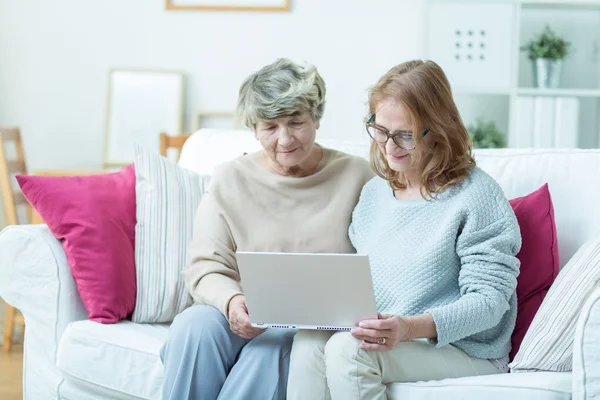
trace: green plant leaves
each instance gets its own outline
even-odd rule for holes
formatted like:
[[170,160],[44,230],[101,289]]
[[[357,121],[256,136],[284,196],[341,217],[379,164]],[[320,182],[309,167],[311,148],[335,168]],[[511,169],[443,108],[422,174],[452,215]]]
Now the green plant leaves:
[[551,59],[554,61],[560,60],[566,57],[569,52],[571,44],[558,36],[556,34],[548,25],[543,31],[527,43],[521,50],[527,51],[529,60],[533,60],[541,58]]
[[479,118],[474,125],[470,125],[467,129],[473,143],[473,148],[502,148],[506,147],[506,137],[497,127],[494,121],[487,121],[483,118]]

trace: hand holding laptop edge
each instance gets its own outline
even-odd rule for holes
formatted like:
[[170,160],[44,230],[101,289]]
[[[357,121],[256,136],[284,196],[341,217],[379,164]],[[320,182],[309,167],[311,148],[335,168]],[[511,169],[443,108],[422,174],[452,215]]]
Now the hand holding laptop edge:
[[265,329],[252,326],[249,316],[246,301],[244,295],[236,295],[229,301],[228,312],[228,319],[232,332],[245,339],[251,339],[264,331]]
[[392,349],[399,343],[421,338],[433,339],[437,339],[437,331],[435,323],[431,314],[427,313],[420,315],[405,317],[397,315],[378,313],[378,319],[367,319],[360,322],[357,327],[351,329],[352,336],[363,341],[360,346],[361,350],[372,351],[388,351]]

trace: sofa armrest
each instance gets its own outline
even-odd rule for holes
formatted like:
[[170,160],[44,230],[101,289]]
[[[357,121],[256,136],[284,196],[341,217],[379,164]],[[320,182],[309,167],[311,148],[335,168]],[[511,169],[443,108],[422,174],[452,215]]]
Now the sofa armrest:
[[66,327],[70,322],[87,319],[87,313],[80,298],[69,268],[61,243],[55,239],[46,225],[7,226],[0,234],[0,296],[8,303],[20,310],[24,316],[26,325],[25,336],[25,348],[23,385],[24,389],[24,399],[49,399],[58,398],[58,386],[62,380],[62,376],[56,366],[56,355],[59,341]]
[[573,356],[573,400],[587,400],[600,398],[600,287],[598,287],[587,300],[581,312],[577,323],[574,341]]

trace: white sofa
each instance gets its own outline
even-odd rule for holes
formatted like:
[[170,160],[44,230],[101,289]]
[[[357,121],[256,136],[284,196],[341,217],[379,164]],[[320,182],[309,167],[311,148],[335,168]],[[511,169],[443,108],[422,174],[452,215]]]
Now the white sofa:
[[[140,325],[125,321],[114,325],[103,325],[88,321],[60,244],[51,234],[45,225],[7,227],[0,235],[0,296],[23,312],[26,322],[23,390],[25,400],[69,399],[159,399],[162,379],[162,366],[158,354],[168,332],[168,325]],[[554,202],[562,267],[587,239],[600,235],[600,150],[489,150],[476,152],[477,163],[499,181],[509,198],[526,195],[548,181]],[[574,348],[573,372],[535,372],[389,385],[389,399],[513,399],[600,399],[600,288],[590,298],[578,322]],[[210,174],[215,165],[240,154],[257,148],[258,144],[249,132],[201,130],[190,137],[185,145],[179,161],[181,166]],[[321,143],[367,157],[368,142],[321,141]]]

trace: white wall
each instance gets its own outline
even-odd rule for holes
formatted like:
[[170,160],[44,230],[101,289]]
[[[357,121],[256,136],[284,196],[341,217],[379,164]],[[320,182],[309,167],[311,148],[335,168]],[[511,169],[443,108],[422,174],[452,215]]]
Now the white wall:
[[108,68],[160,68],[182,70],[187,76],[185,115],[186,128],[193,112],[205,110],[234,110],[239,85],[248,74],[281,56],[314,63],[325,78],[328,90],[328,103],[319,135],[330,137],[356,139],[364,136],[361,120],[366,112],[367,89],[390,67],[405,60],[422,56],[420,49],[422,0],[292,0],[292,12],[283,13],[196,12],[165,11],[164,0],[106,0],[96,1],[74,0],[0,0],[0,125],[19,125],[22,129],[27,160],[32,169],[55,168],[98,167],[102,162]]

